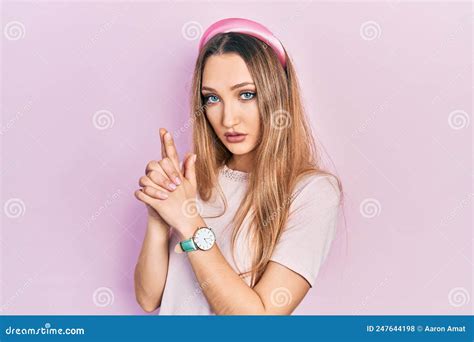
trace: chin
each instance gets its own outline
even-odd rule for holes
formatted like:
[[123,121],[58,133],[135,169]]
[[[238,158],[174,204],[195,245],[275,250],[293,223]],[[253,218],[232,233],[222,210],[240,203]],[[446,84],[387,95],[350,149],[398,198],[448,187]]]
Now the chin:
[[253,150],[252,146],[246,145],[248,144],[242,145],[244,144],[238,144],[242,146],[240,146],[232,144],[229,144],[225,145],[230,152],[235,155],[244,155],[252,151]]

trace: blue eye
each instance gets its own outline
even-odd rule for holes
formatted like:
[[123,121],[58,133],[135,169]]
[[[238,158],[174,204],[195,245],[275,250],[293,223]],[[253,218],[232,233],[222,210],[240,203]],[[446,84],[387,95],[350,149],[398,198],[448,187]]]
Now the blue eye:
[[[206,103],[208,103],[212,104],[217,102],[218,98],[217,96],[213,95],[208,95],[210,96],[205,96]],[[212,99],[214,100],[211,100]]]
[[241,97],[243,95],[244,97],[243,98],[244,100],[248,100],[252,99],[255,95],[255,93],[251,92],[243,92],[245,93],[241,93]]

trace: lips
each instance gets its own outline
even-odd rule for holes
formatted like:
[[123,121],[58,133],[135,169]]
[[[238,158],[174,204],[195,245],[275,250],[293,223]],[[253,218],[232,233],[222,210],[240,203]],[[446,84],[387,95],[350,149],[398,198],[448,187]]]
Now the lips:
[[246,134],[238,132],[227,132],[223,135],[228,136],[239,136],[246,135]]
[[247,134],[242,133],[238,132],[227,132],[224,134],[227,142],[232,143],[236,143],[243,142],[245,139]]

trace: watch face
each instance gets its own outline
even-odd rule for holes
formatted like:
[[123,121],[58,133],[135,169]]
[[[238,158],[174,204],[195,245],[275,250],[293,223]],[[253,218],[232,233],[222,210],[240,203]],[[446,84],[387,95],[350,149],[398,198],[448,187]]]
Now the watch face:
[[199,249],[203,250],[207,250],[211,248],[214,245],[215,241],[215,236],[211,229],[210,229],[206,227],[203,227],[197,230],[193,240]]

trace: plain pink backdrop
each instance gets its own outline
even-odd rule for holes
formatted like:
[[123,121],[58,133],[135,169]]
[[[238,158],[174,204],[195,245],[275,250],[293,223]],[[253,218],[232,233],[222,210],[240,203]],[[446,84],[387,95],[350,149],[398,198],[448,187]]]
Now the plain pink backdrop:
[[243,17],[261,22],[280,38],[296,65],[308,113],[317,138],[322,144],[326,164],[340,175],[345,190],[345,218],[341,215],[338,237],[314,287],[294,314],[472,314],[472,305],[472,85],[472,8],[470,3],[398,2],[208,2],[100,2],[2,2],[2,90],[2,149],[1,312],[8,314],[143,314],[134,298],[133,271],[145,231],[146,208],[132,196],[147,162],[160,157],[159,126],[174,132],[181,156],[189,150],[191,129],[188,114],[188,91],[200,33],[214,21],[228,17]]

